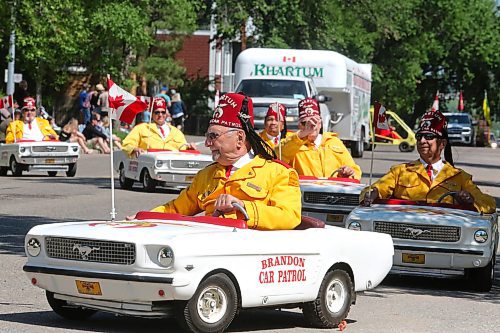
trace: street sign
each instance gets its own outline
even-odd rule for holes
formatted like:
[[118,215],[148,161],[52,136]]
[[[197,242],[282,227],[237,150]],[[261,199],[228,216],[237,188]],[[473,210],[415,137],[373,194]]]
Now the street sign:
[[[18,83],[22,81],[22,74],[18,73],[14,73],[14,83]],[[9,70],[5,69],[4,80],[5,83],[9,82],[8,81],[8,71]]]

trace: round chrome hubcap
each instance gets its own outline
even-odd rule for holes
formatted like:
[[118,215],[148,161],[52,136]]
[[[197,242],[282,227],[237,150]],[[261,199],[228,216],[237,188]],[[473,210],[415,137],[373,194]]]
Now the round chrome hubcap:
[[346,296],[346,288],[342,282],[342,281],[335,279],[330,282],[326,291],[326,305],[329,311],[333,313],[338,313],[342,308],[345,302]]
[[225,292],[218,287],[213,286],[209,286],[204,289],[200,295],[198,299],[197,305],[198,313],[200,319],[207,323],[215,323],[223,318],[227,310],[227,296]]

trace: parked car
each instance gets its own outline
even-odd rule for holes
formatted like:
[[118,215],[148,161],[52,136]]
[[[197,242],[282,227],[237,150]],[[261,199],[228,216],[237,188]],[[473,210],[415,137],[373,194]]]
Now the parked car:
[[77,161],[79,157],[80,149],[78,143],[74,143],[55,141],[40,141],[22,140],[15,143],[5,144],[0,144],[0,176],[5,176],[10,169],[13,176],[21,176],[24,171],[40,171],[47,172],[49,176],[56,176],[57,172],[65,172],[68,177],[75,177],[77,169]]
[[467,145],[472,146],[476,146],[476,133],[475,126],[477,122],[473,120],[472,116],[467,113],[442,113],[447,118],[448,124],[448,138],[451,143],[458,143]]
[[346,318],[358,292],[375,288],[384,278],[392,266],[393,247],[390,235],[367,232],[356,232],[347,229],[314,224],[315,228],[307,228],[306,217],[298,230],[264,231],[247,229],[246,221],[202,216],[190,217],[174,214],[139,212],[136,220],[115,222],[103,221],[74,222],[38,225],[29,231],[25,239],[27,262],[23,268],[32,284],[46,290],[47,300],[54,312],[67,319],[86,319],[98,310],[124,315],[159,318],[174,315],[182,326],[196,332],[221,332],[226,329],[240,309],[255,308],[302,308],[305,318],[313,325],[319,327],[334,327]]
[[212,157],[195,150],[175,151],[155,150],[151,149],[146,153],[142,154],[137,158],[133,157],[131,158],[121,151],[115,151],[113,157],[114,168],[119,174],[119,180],[121,188],[126,189],[132,189],[134,182],[139,181],[142,185],[143,189],[149,192],[154,192],[157,186],[164,186],[174,188],[183,188],[189,185],[197,172],[213,162]]
[[465,276],[472,290],[489,291],[494,280],[494,268],[499,241],[498,218],[497,213],[489,215],[463,209],[459,206],[447,204],[425,204],[404,200],[389,199],[376,201],[377,203],[369,207],[359,207],[353,210],[347,219],[345,224],[348,229],[355,230],[372,231],[389,234],[393,237],[395,251],[392,273],[438,276]]
[[366,185],[362,184],[357,180],[348,178],[320,178],[309,176],[300,176],[299,178],[302,196],[302,214],[308,216],[317,218],[332,226],[344,227],[346,217],[355,207],[359,205],[359,194]]

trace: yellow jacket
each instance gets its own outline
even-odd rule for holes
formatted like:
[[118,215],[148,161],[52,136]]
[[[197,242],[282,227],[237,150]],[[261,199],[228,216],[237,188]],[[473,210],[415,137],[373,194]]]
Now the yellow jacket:
[[[273,149],[274,149],[276,145],[274,143],[269,137],[267,134],[266,130],[264,128],[259,134],[260,137]],[[286,138],[293,135],[293,133],[291,132],[287,132],[285,138],[281,138],[280,141],[281,145],[285,139]]]
[[[199,171],[190,186],[183,190],[177,198],[152,210],[157,212],[178,213],[192,216],[204,211],[207,216],[213,215],[215,202],[220,194],[229,194],[243,201],[247,212],[250,218],[247,222],[249,228],[264,230],[292,229],[300,223],[301,215],[301,194],[296,171],[277,162],[264,159],[256,155],[253,160],[232,174],[229,179],[226,179],[224,166],[214,163]],[[226,217],[243,219],[241,213],[225,214]]]
[[[6,132],[6,143],[13,143],[15,140],[21,140],[23,138],[24,126],[24,122],[21,120],[11,121],[8,126]],[[37,123],[39,128],[44,136],[44,139],[49,137],[49,135],[53,135],[58,140],[58,135],[53,129],[49,122],[45,119],[37,117],[34,119]],[[15,129],[15,139],[14,141],[14,127]]]
[[[187,142],[184,135],[180,130],[173,126],[169,125],[170,131],[167,137],[163,139],[157,126],[155,123],[142,123],[135,126],[123,141],[122,149],[126,154],[131,155],[134,149],[134,148],[151,149],[178,150],[186,149]],[[149,140],[149,146],[147,145]]]
[[[496,205],[494,198],[481,192],[479,188],[472,182],[472,176],[460,169],[456,168],[445,162],[444,167],[432,182],[429,179],[424,166],[419,160],[408,163],[401,164],[391,167],[389,172],[371,186],[378,188],[379,196],[384,199],[389,198],[402,199],[416,201],[424,201],[430,203],[435,203],[444,194],[451,191],[455,191],[464,190],[469,192],[474,198],[476,210],[486,213],[495,213]],[[453,197],[447,196],[441,202],[453,203]],[[360,193],[360,202],[368,190],[368,186]]]
[[339,168],[343,166],[350,166],[355,172],[354,179],[361,180],[361,169],[354,161],[349,152],[343,143],[335,133],[325,132],[323,134],[321,143],[319,148],[315,147],[314,143],[307,140],[300,139],[296,133],[286,138],[281,147],[282,160],[296,169],[299,175],[303,175],[319,177],[332,177],[332,173]]

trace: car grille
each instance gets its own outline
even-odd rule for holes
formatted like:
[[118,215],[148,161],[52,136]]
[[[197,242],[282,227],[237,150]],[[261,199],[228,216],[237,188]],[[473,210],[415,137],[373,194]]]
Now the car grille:
[[359,206],[359,195],[355,194],[335,194],[319,192],[304,192],[304,202],[306,203],[317,204],[338,205]]
[[95,240],[54,237],[46,237],[45,240],[47,255],[52,258],[71,260],[105,263],[113,264],[130,265],[135,262],[135,245],[131,243],[127,243]]
[[445,242],[458,242],[460,239],[460,227],[428,225],[419,225],[404,223],[399,223],[375,221],[374,224],[374,231],[391,235],[393,238],[423,240]]
[[68,147],[66,146],[33,146],[31,148],[33,152],[41,153],[54,152],[67,152]]
[[451,128],[453,129],[448,129],[448,133],[451,134],[460,134],[462,133],[462,129],[460,128]]
[[201,169],[212,163],[213,162],[207,161],[196,161],[176,160],[172,160],[171,159],[170,164],[172,168],[185,169]]

